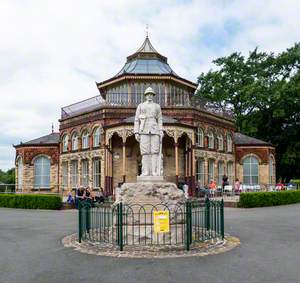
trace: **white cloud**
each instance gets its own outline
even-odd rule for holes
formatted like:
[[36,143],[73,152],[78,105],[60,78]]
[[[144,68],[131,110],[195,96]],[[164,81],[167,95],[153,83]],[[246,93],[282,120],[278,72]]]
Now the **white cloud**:
[[[155,48],[169,58],[169,63],[176,73],[195,82],[199,73],[212,67],[211,61],[216,58],[237,51],[247,52],[257,46],[262,50],[278,52],[284,50],[300,39],[299,18],[300,2],[295,0],[251,1],[162,1],[133,0],[129,1],[69,1],[3,0],[0,5],[0,100],[0,167],[7,169],[13,165],[14,151],[10,144],[35,138],[48,133],[54,121],[57,130],[61,107],[99,94],[93,82],[107,79],[118,72],[124,63],[126,56],[136,51],[144,39],[146,23],[150,25],[150,37]],[[232,34],[226,30],[225,25],[229,20],[238,25],[233,27]],[[204,39],[209,36],[211,41],[209,45]]]

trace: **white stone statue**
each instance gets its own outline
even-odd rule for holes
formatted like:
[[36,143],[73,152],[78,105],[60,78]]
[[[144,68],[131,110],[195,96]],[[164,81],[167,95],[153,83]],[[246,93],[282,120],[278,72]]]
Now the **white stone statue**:
[[162,176],[162,141],[163,135],[162,118],[162,114],[161,109],[159,104],[153,102],[153,98],[155,94],[154,90],[149,86],[144,93],[146,101],[138,105],[136,112],[134,124],[134,132],[136,140],[140,143],[140,150],[142,157],[142,172],[141,176]]

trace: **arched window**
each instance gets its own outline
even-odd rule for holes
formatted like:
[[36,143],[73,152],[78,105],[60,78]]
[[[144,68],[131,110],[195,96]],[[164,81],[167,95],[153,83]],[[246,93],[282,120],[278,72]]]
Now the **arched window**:
[[93,147],[98,147],[100,144],[100,128],[98,127],[96,128],[95,129],[93,133]]
[[72,136],[72,150],[77,150],[78,148],[78,138],[77,133],[74,133]]
[[232,138],[230,134],[227,134],[227,150],[228,152],[232,152],[233,151],[232,144]]
[[197,128],[196,137],[196,144],[201,147],[203,147],[203,140],[204,136],[203,131],[200,127]]
[[22,190],[23,180],[23,162],[22,157],[19,157],[18,160],[17,164],[18,168],[18,190]]
[[214,136],[212,132],[209,132],[208,135],[208,148],[213,149],[214,149]]
[[85,130],[82,135],[82,149],[86,149],[89,148],[89,136],[87,131]]
[[249,156],[245,158],[243,162],[243,176],[244,184],[247,184],[254,185],[258,184],[259,168],[259,163],[257,158],[253,156]]
[[274,185],[275,183],[275,171],[274,173],[275,169],[274,171],[275,168],[274,163],[274,159],[272,155],[270,155],[269,158],[269,181],[270,185]]
[[63,152],[67,152],[68,150],[68,135],[64,135],[62,141],[62,150]]
[[208,183],[212,180],[214,180],[214,160],[210,159],[209,158],[208,165]]
[[219,161],[218,164],[218,185],[220,186],[222,185],[222,181],[224,173],[224,163],[223,161]]
[[96,188],[100,188],[101,186],[101,162],[99,158],[95,158],[94,160],[93,158],[93,166],[92,171],[93,169],[93,187]]
[[202,188],[204,185],[204,181],[205,183],[204,177],[205,179],[204,164],[204,159],[199,158],[198,160],[197,158],[197,162],[196,166],[197,164],[196,173],[196,178],[198,185],[200,185]]
[[50,161],[47,157],[43,156],[39,156],[41,157],[36,158],[34,162],[34,187],[37,188],[50,188]]
[[223,137],[220,133],[220,135],[218,135],[218,149],[219,151],[223,151],[224,147]]

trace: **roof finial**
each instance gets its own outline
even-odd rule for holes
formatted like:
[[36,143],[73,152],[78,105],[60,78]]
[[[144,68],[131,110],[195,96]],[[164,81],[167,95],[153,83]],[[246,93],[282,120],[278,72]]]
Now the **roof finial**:
[[148,38],[148,32],[149,26],[150,25],[146,24],[146,38]]
[[52,122],[52,133],[54,133],[54,124]]

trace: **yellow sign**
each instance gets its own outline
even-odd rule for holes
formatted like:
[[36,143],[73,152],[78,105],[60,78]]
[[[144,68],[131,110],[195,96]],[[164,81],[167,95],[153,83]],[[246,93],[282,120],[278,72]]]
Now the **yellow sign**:
[[154,232],[157,233],[165,233],[169,232],[169,211],[155,211],[153,212],[154,222]]

